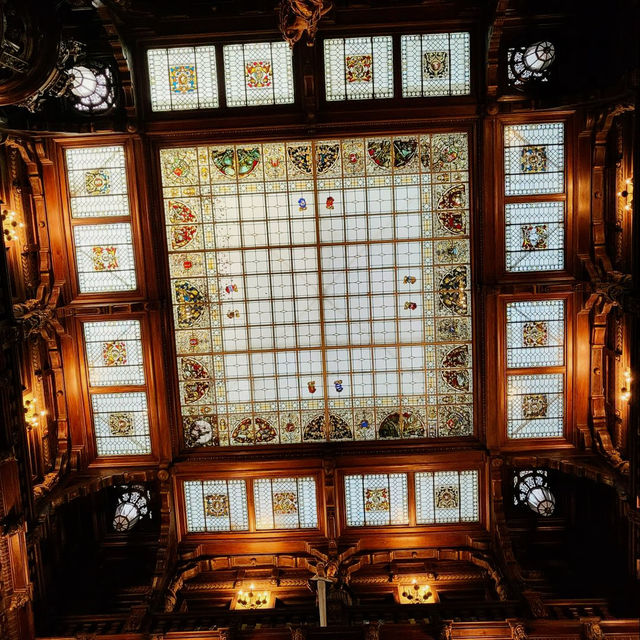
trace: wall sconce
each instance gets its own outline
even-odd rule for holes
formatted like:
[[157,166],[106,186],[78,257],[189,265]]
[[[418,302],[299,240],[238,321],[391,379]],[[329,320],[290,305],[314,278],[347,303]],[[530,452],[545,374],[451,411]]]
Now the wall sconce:
[[631,399],[631,393],[630,389],[632,378],[630,370],[626,369],[623,376],[624,383],[620,390],[620,400],[623,402],[629,402]]
[[17,213],[13,210],[3,209],[1,214],[4,238],[8,242],[18,240],[18,230],[24,227],[24,223],[19,218]]
[[232,604],[232,609],[264,609],[273,607],[273,600],[271,592],[267,591],[255,591],[255,586],[251,584],[248,591],[239,590]]
[[630,178],[625,181],[625,185],[623,189],[617,193],[617,196],[624,199],[626,203],[624,206],[624,210],[628,212],[632,210],[633,198],[633,182]]
[[400,604],[430,604],[438,602],[436,591],[427,584],[419,584],[417,579],[413,579],[411,584],[398,585],[398,599]]
[[47,410],[38,410],[36,398],[34,398],[25,400],[24,404],[25,420],[27,430],[31,430],[40,426],[40,419],[45,417],[47,414]]

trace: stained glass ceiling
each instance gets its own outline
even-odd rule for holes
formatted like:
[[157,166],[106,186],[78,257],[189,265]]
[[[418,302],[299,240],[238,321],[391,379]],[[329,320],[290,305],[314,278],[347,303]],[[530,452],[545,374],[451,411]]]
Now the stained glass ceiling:
[[160,151],[175,329],[180,400],[186,447],[292,443],[309,441],[457,436],[472,434],[472,408],[468,150],[466,133],[427,133],[409,136],[172,148]]

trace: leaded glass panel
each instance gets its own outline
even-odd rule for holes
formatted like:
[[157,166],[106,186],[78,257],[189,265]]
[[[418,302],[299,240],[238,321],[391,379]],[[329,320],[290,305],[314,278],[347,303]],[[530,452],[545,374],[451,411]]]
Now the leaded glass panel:
[[187,533],[204,532],[245,531],[249,529],[248,520],[246,480],[206,480],[204,481],[184,481],[184,490],[187,524]]
[[152,111],[173,111],[191,109],[218,108],[218,93],[215,46],[199,46],[197,47],[183,47],[156,49],[149,49],[147,54]]
[[223,47],[226,101],[228,107],[280,104],[289,104],[294,102],[294,85],[292,65],[292,50],[285,41],[227,45]]
[[468,154],[466,133],[449,133],[302,142],[204,146],[160,150],[184,433],[186,446],[235,445],[471,435],[472,429],[471,327]]
[[407,474],[399,473],[397,474],[382,474],[350,475],[344,477],[345,491],[346,521],[348,526],[379,526],[408,524],[409,520],[408,511],[408,499]]
[[549,366],[559,366],[564,364],[564,325],[565,305],[564,300],[539,300],[535,301],[511,302],[506,304],[507,326],[507,367],[512,368],[519,368]]
[[464,522],[478,522],[479,516],[478,471],[473,470],[459,472],[455,471],[421,472],[415,473],[416,524],[424,524]]
[[564,189],[564,124],[560,122],[535,124],[509,125],[504,127],[504,146],[505,196],[561,193]]
[[90,386],[141,385],[145,384],[140,327],[140,322],[136,320],[122,320],[102,322],[87,322],[83,324]]
[[67,177],[72,218],[125,216],[129,216],[129,206],[124,147],[119,145],[104,147],[95,147],[73,148],[66,150]]
[[102,225],[78,225],[73,227],[77,271],[80,293],[126,291],[135,290],[137,285],[130,223],[115,223]]
[[91,396],[95,437],[98,456],[138,455],[151,453],[147,404],[147,398],[145,392],[95,394]]
[[318,524],[316,497],[316,484],[314,478],[310,477],[303,478],[286,478],[258,479],[254,480],[254,503],[256,519],[256,526],[257,530],[275,529],[316,528]]
[[402,76],[402,85],[403,97],[468,95],[470,91],[470,34],[465,32],[406,35],[401,36]]
[[324,41],[325,94],[327,101],[368,99],[393,97],[393,57],[391,36],[360,37],[328,39]]
[[564,202],[532,202],[530,203],[509,203],[505,205],[505,223],[506,271],[513,272],[560,270],[564,268]]
[[563,436],[564,410],[564,383],[562,374],[537,374],[533,375],[507,375],[507,436],[514,439],[559,437]]

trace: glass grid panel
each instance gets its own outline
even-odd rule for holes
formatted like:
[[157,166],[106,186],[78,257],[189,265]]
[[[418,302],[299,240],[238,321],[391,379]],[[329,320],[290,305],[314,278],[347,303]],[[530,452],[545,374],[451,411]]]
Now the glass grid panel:
[[393,57],[391,36],[377,36],[375,37],[363,37],[328,39],[324,41],[325,85],[326,101],[368,99],[393,97]]
[[416,524],[423,524],[465,522],[478,522],[479,515],[478,472],[474,470],[460,471],[419,472],[415,474],[416,504]]
[[564,124],[560,122],[504,126],[504,144],[505,192],[506,196],[559,193],[564,191]]
[[67,176],[71,213],[72,218],[124,216],[129,216],[129,206],[124,146],[120,145],[105,147],[91,147],[66,149]]
[[507,434],[509,438],[517,439],[530,438],[563,437],[564,412],[563,374],[540,374],[538,375],[507,375]]
[[299,478],[255,479],[254,484],[254,500],[256,519],[256,526],[257,530],[278,529],[314,528],[318,526],[317,517],[316,490],[315,479],[311,477]]
[[468,95],[470,91],[470,34],[465,32],[445,33],[401,36],[401,44],[403,97]]
[[147,53],[152,111],[173,111],[191,109],[218,108],[218,93],[215,46],[200,46],[198,47],[183,47],[164,49],[150,49]]
[[94,394],[91,397],[93,413],[94,430],[98,456],[116,455],[135,455],[151,453],[146,394],[142,392],[131,392],[129,393]]
[[505,205],[506,263],[506,270],[510,272],[541,271],[559,270],[564,268],[564,202],[539,202],[537,203],[514,203]]
[[130,223],[115,223],[106,225],[80,225],[73,227],[79,288],[81,293],[124,291],[135,290],[137,285]]
[[245,480],[207,480],[205,481],[184,481],[184,489],[187,523],[187,532],[191,533],[195,532],[248,531],[248,513],[246,484]]
[[145,383],[143,363],[140,323],[138,320],[123,320],[121,321],[95,322],[87,322],[83,324],[90,386],[141,385]]
[[376,138],[193,147],[160,150],[183,420],[186,446],[239,445],[468,435],[472,434],[471,336],[468,155],[466,133]]
[[292,64],[292,50],[286,42],[264,42],[259,43],[227,45],[223,47],[226,99],[228,107],[280,104],[290,104],[294,102],[294,86]]
[[407,474],[376,474],[345,476],[345,501],[347,526],[380,526],[408,524],[408,501]]
[[564,300],[540,300],[507,303],[506,309],[507,317],[507,367],[512,368],[551,366],[559,366],[564,364],[564,327],[565,305]]

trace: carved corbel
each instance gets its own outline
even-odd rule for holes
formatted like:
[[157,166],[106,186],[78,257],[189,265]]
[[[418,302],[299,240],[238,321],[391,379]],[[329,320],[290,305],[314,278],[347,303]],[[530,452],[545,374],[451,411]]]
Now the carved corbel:
[[521,621],[517,620],[507,620],[511,631],[511,640],[528,640],[528,635],[526,629],[524,625]]
[[281,0],[279,11],[279,28],[285,40],[292,47],[306,35],[307,46],[313,46],[320,19],[332,9],[332,2],[328,0]]
[[584,640],[605,640],[605,635],[600,625],[600,619],[595,619],[593,620],[583,621],[583,625],[582,629],[583,633]]

